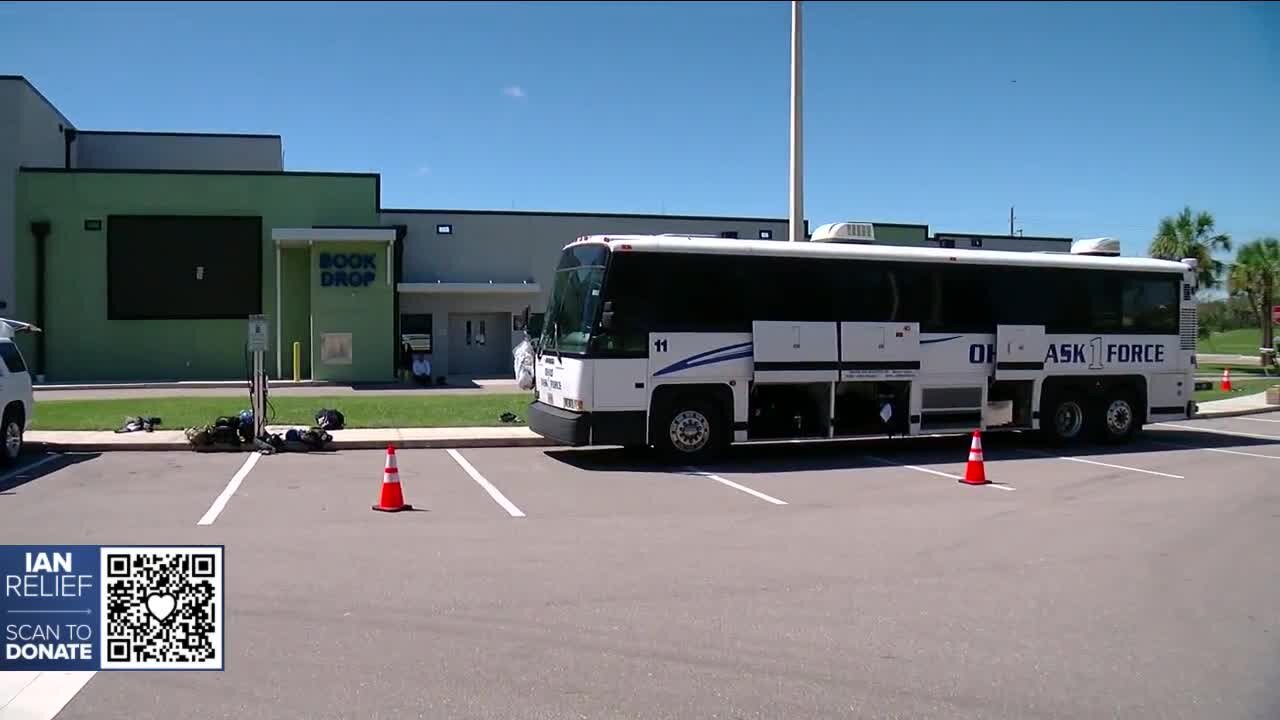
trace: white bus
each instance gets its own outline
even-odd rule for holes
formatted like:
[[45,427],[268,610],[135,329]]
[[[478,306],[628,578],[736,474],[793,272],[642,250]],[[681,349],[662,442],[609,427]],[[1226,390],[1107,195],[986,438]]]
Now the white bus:
[[[611,236],[583,237],[563,248],[540,339],[529,422],[532,431],[564,445],[654,447],[685,461],[705,460],[731,443],[1003,431],[1040,431],[1056,442],[1129,440],[1148,422],[1186,419],[1196,411],[1192,398],[1196,360],[1196,261],[1176,262],[1092,252],[1044,253],[877,246],[872,243],[753,241],[689,236]],[[815,240],[865,236],[867,225],[842,223],[815,231]]]

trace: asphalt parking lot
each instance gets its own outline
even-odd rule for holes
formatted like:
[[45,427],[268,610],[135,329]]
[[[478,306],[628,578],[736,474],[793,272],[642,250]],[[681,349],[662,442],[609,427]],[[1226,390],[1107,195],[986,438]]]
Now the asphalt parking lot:
[[1277,414],[1152,426],[1131,446],[1057,451],[1018,436],[985,436],[987,486],[962,486],[968,437],[745,448],[708,467],[670,468],[615,450],[508,449],[400,450],[398,458],[404,493],[416,512],[375,514],[384,455],[379,451],[262,456],[245,472],[246,455],[169,453],[33,456],[0,477],[0,521],[7,543],[226,544],[226,672],[98,672],[66,703],[57,718],[833,718],[1280,718],[1280,582],[1275,545],[1280,536],[1280,418]]

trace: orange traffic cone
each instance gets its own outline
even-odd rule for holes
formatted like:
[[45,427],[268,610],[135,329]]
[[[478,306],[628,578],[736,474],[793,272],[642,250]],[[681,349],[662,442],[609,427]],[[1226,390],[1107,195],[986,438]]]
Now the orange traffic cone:
[[1221,391],[1226,392],[1231,392],[1232,388],[1229,368],[1224,368],[1221,383]]
[[372,506],[373,511],[394,512],[413,509],[411,505],[405,504],[399,479],[394,446],[389,445],[387,449],[386,460],[379,504]]
[[980,431],[974,430],[964,477],[960,479],[961,484],[980,485],[987,484],[991,481],[986,479],[985,474],[981,441]]

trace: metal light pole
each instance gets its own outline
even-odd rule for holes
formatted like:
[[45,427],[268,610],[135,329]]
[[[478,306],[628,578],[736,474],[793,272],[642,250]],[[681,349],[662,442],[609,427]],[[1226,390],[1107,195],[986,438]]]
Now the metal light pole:
[[803,191],[803,149],[802,126],[802,30],[800,0],[792,0],[791,90],[790,139],[790,203],[789,219],[790,241],[805,241]]

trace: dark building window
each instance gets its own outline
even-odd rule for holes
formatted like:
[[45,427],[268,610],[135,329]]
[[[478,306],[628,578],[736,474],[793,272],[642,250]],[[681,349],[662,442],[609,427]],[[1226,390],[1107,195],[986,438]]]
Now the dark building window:
[[[401,314],[400,319],[400,332],[402,348],[405,353],[427,353],[432,352],[432,314]],[[407,368],[411,363],[411,359],[406,354]]]
[[438,224],[436,227],[437,234],[452,234],[453,228],[451,224]]
[[735,239],[739,236],[737,231],[723,231],[719,234],[721,238],[730,239]]
[[108,320],[166,319],[243,319],[262,312],[262,229],[260,217],[121,215],[107,218]]
[[955,243],[954,239],[939,239],[939,247],[946,248],[955,248]]
[[401,334],[421,334],[430,335],[432,331],[432,314],[401,314]]
[[970,238],[970,247],[980,248],[983,246],[983,242],[982,238]]

